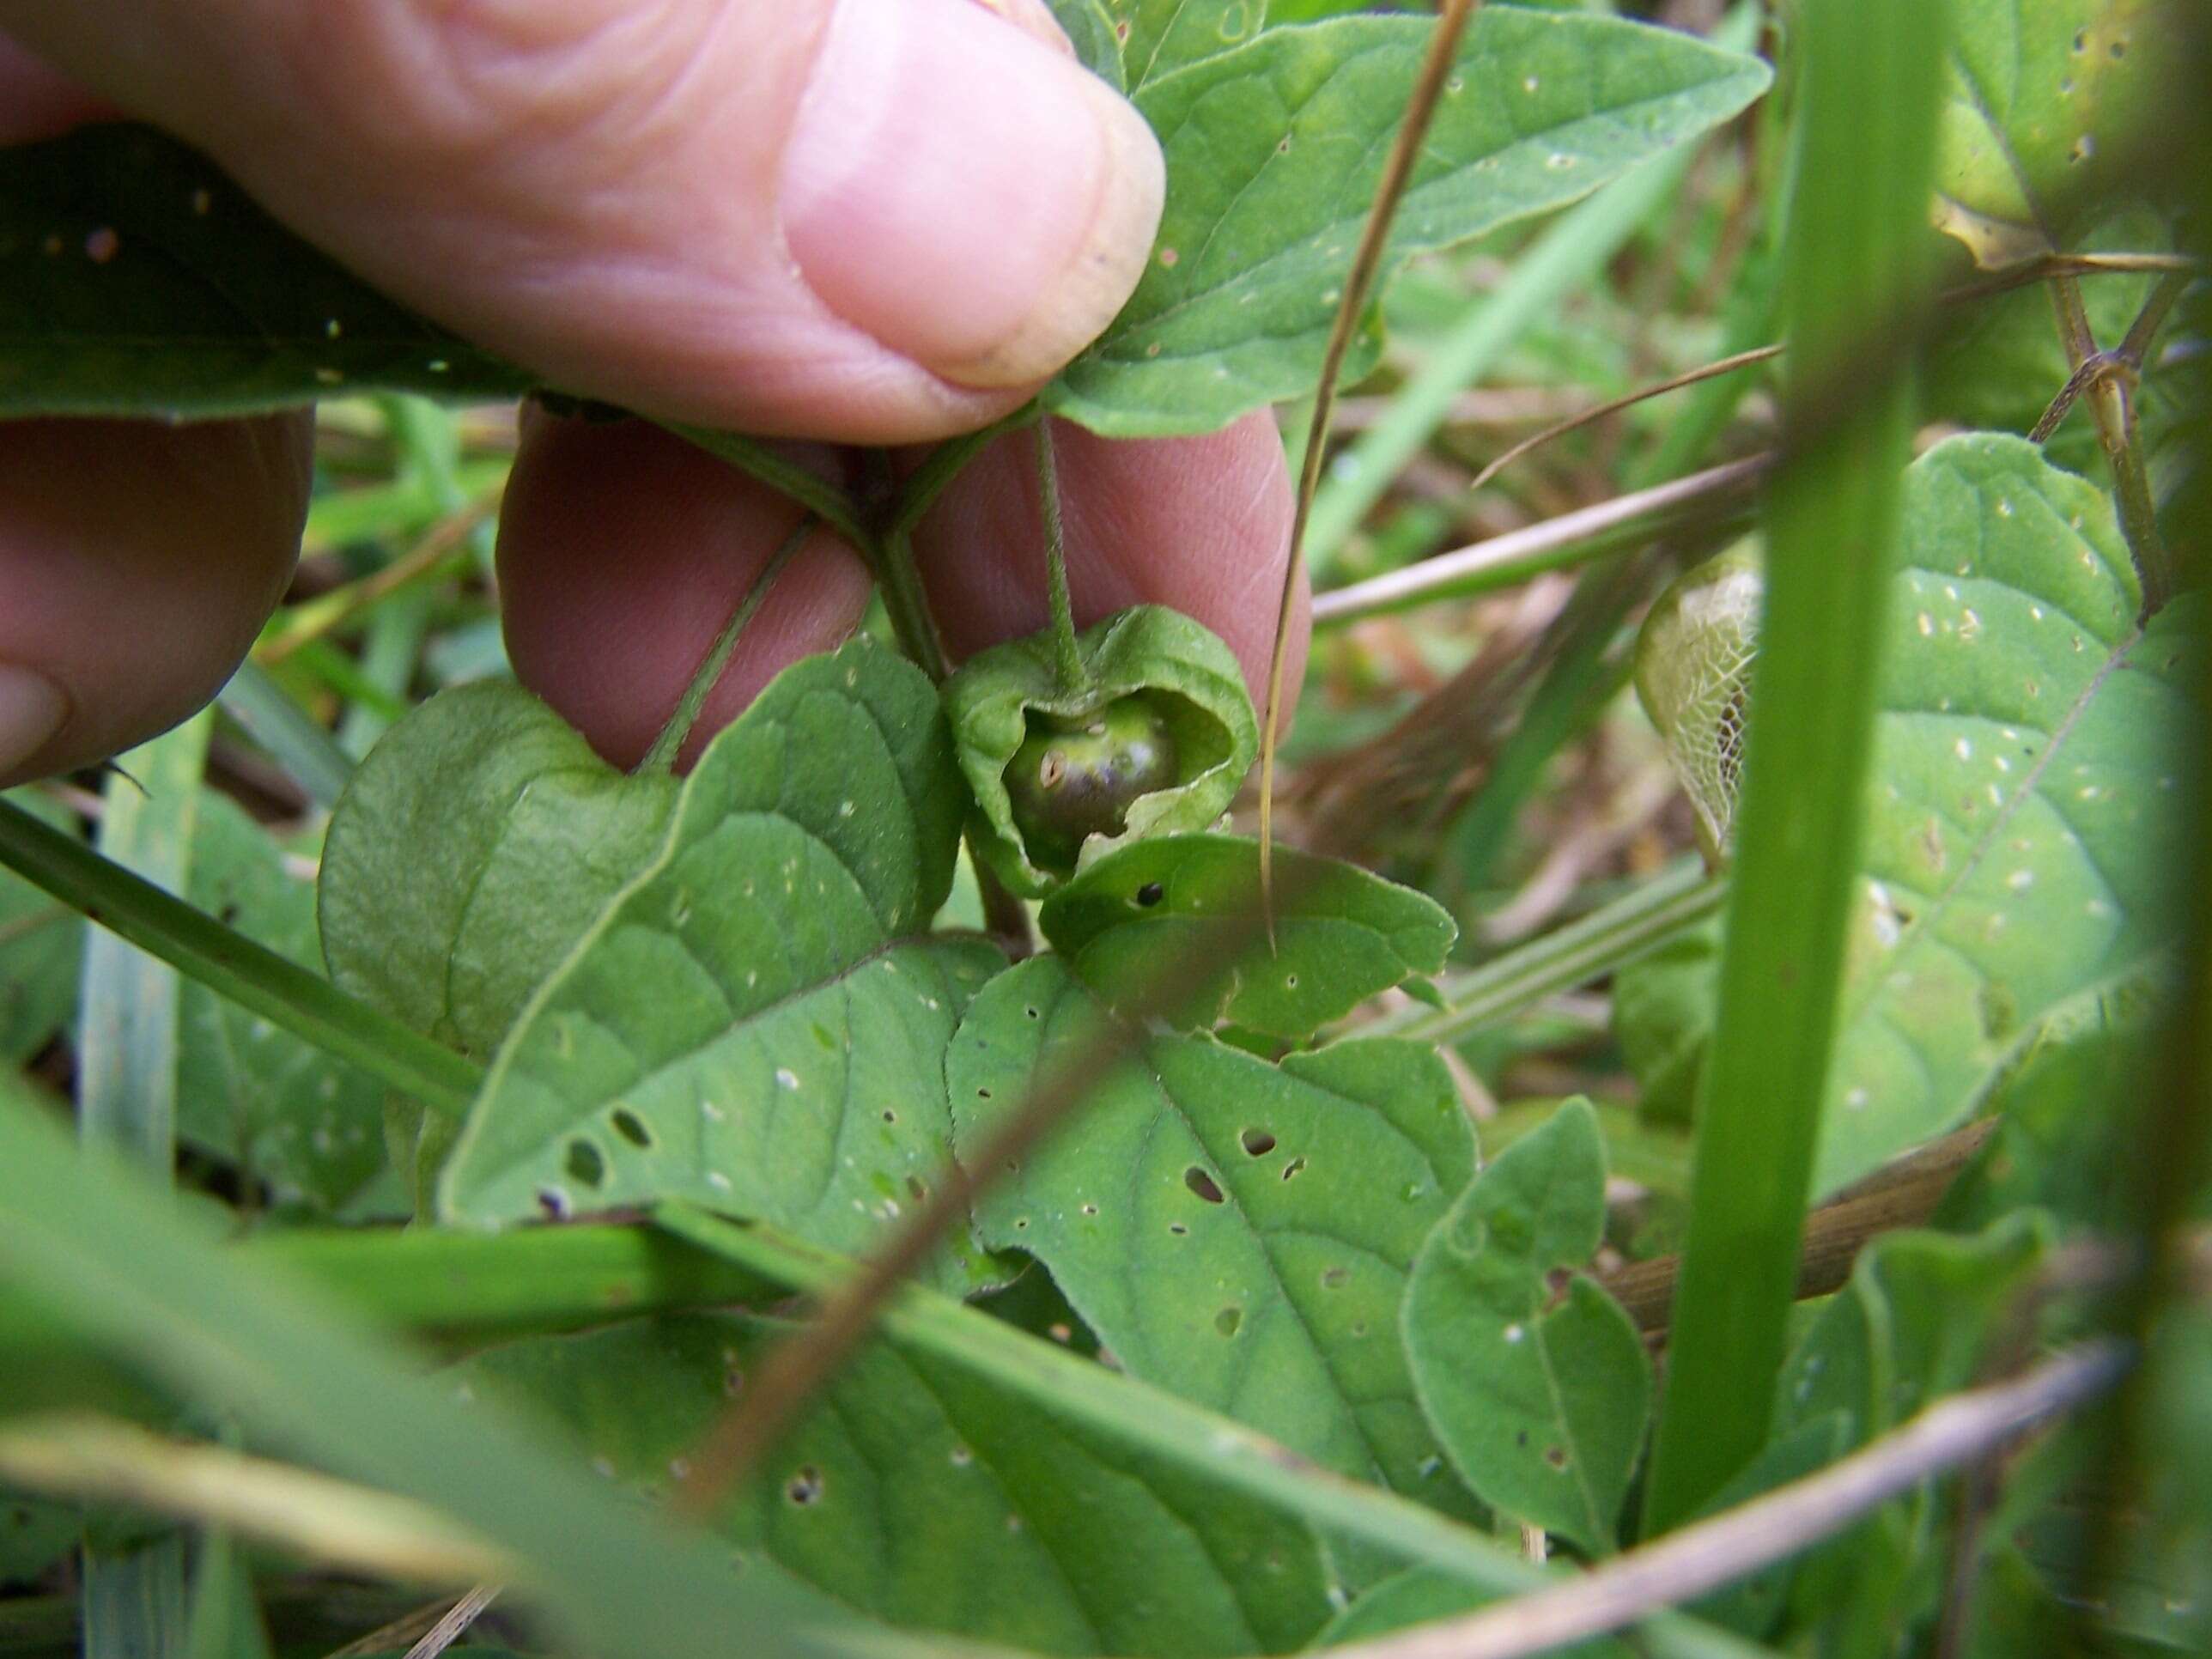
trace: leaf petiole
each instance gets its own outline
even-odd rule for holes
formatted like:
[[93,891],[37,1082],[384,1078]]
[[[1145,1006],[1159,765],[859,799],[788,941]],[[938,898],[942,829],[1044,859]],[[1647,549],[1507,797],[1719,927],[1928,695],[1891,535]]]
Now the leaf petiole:
[[635,770],[638,776],[669,775],[709,695],[720,678],[746,627],[764,602],[775,580],[817,526],[817,517],[811,511],[804,514],[762,568],[731,618],[700,663],[670,717]]
[[1064,520],[1049,422],[1040,422],[1034,431],[1040,505],[1045,545],[1047,584],[1057,670],[1063,694],[1075,694],[1088,689],[1092,678],[1079,648],[1066,567]]

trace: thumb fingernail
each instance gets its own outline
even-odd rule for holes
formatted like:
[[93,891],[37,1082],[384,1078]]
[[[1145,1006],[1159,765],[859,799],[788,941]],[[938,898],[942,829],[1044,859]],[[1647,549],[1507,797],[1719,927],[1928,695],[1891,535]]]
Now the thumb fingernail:
[[1164,198],[1164,162],[1148,125],[1130,105],[1066,57],[967,0],[841,0],[829,22],[784,160],[781,191],[784,231],[804,278],[829,308],[887,347],[959,385],[1016,387],[1048,378],[1107,325],[1141,276]]
[[9,783],[47,744],[66,720],[70,707],[66,695],[46,676],[29,669],[0,663],[0,784]]

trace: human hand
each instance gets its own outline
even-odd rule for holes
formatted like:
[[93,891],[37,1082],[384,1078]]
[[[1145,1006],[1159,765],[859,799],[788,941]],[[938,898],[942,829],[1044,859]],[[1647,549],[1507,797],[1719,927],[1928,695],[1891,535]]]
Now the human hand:
[[[1159,210],[1161,162],[1142,118],[1077,67],[1041,0],[332,0],[305,8],[251,0],[1,0],[0,143],[25,141],[124,110],[201,145],[282,218],[396,296],[568,389],[671,418],[830,445],[926,443],[1012,410],[1109,320],[1141,273]],[[45,420],[0,424],[0,784],[83,764],[158,732],[213,696],[283,592],[307,497],[309,422],[299,415],[196,424]],[[499,533],[501,602],[515,671],[618,763],[643,753],[714,634],[798,517],[789,502],[650,424],[575,422],[529,413]],[[1081,623],[1144,599],[1180,607],[1223,635],[1261,687],[1286,548],[1291,497],[1276,434],[1264,414],[1205,438],[1113,442],[1059,430],[1071,584]],[[923,521],[916,548],[934,610],[956,653],[1042,626],[1047,612],[1027,438],[989,446]],[[869,584],[857,557],[823,531],[781,577],[706,710],[702,731],[726,721],[783,665],[840,641],[865,609]]]

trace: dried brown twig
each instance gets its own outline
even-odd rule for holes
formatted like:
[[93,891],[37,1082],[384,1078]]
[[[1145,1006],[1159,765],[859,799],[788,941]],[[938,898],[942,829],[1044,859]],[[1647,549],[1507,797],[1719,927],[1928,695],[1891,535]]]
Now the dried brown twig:
[[2113,1387],[2130,1368],[2130,1353],[2116,1344],[2099,1340],[2061,1353],[2012,1380],[1948,1397],[1891,1432],[1820,1473],[1613,1559],[1571,1582],[1390,1637],[1333,1650],[1338,1659],[1518,1659],[1606,1633],[1742,1578],[1836,1534],[1873,1509],[1927,1480],[1980,1461],[2032,1425],[2095,1399]]
[[1273,881],[1272,842],[1273,785],[1291,616],[1303,567],[1304,537],[1319,483],[1340,369],[1382,263],[1389,232],[1418,159],[1459,43],[1475,9],[1476,0],[1443,0],[1431,40],[1353,256],[1327,346],[1306,441],[1290,546],[1277,613],[1261,742],[1259,830],[1261,905],[1272,934]]

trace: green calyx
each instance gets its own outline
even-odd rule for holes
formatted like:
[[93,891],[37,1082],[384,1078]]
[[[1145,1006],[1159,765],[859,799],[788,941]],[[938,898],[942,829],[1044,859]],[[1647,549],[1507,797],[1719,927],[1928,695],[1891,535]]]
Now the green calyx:
[[1739,791],[1752,672],[1756,656],[1764,586],[1759,555],[1754,544],[1744,542],[1680,574],[1655,604],[1638,633],[1632,673],[1639,700],[1664,742],[1668,757],[1697,813],[1698,836],[1711,865],[1725,864]]
[[1257,751],[1257,723],[1240,666],[1222,641],[1189,617],[1164,607],[1139,606],[1115,614],[1077,637],[1084,683],[1068,686],[1049,630],[979,653],[946,682],[942,690],[961,765],[975,799],[974,843],[1010,888],[1026,896],[1042,896],[1110,849],[1150,836],[1206,830],[1226,810]]

